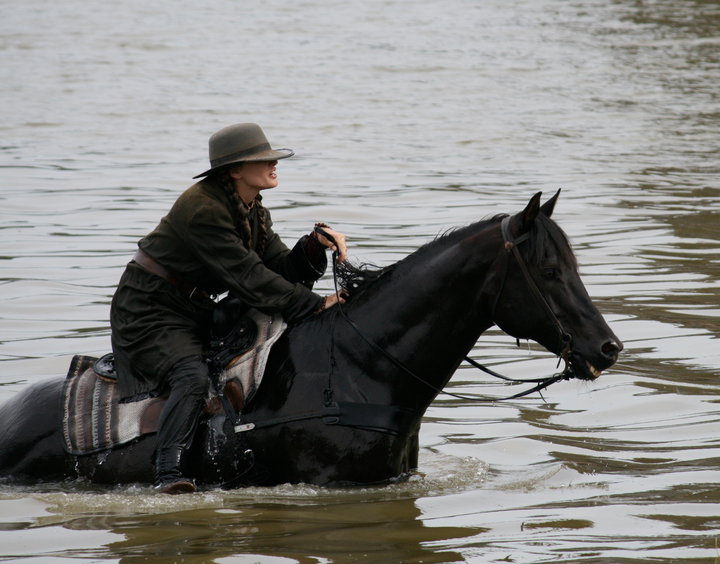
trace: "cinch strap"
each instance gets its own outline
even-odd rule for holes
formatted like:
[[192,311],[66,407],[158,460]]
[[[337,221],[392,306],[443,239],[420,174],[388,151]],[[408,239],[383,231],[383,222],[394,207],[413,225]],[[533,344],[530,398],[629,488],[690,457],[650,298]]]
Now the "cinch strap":
[[235,433],[245,432],[257,429],[270,427],[286,423],[315,419],[322,419],[326,425],[338,425],[359,428],[394,435],[398,435],[409,430],[412,424],[418,417],[417,413],[412,409],[376,404],[370,404],[350,402],[334,402],[327,404],[323,410],[303,414],[293,415],[255,422],[248,422],[235,425]]

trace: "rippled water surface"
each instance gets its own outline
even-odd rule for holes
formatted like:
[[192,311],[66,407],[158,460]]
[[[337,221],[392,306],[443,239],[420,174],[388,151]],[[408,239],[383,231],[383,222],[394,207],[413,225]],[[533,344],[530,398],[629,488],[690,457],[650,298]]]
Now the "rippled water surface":
[[[441,396],[429,409],[422,429],[420,469],[408,482],[380,488],[333,490],[293,486],[166,498],[142,486],[105,491],[82,483],[0,488],[0,560],[56,561],[313,562],[720,562],[719,419],[720,211],[720,6],[716,1],[679,0],[451,0],[241,3],[147,2],[96,3],[5,0],[0,27],[0,400],[7,400],[33,381],[65,373],[73,353],[100,355],[109,350],[108,309],[113,289],[136,244],[206,164],[206,138],[218,128],[237,121],[259,121],[275,145],[293,147],[299,156],[280,164],[281,187],[265,196],[280,234],[290,242],[321,219],[348,233],[354,261],[390,264],[450,227],[521,208],[534,192],[564,189],[554,217],[571,237],[589,292],[626,346],[619,363],[593,383],[559,383],[538,397],[485,406]],[[535,346],[516,348],[512,339],[493,329],[480,340],[471,355],[516,377],[553,373],[556,361]],[[451,380],[451,391],[505,395],[509,390],[464,367]]]

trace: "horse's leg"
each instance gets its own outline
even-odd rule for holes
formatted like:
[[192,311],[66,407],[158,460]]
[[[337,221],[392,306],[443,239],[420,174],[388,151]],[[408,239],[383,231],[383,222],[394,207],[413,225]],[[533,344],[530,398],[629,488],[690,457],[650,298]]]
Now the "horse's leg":
[[20,481],[49,480],[61,479],[66,476],[67,458],[63,445],[61,419],[61,396],[64,379],[55,379],[36,384],[25,389],[0,407],[0,476],[7,477]]
[[417,431],[409,438],[406,452],[406,456],[407,472],[412,471],[418,468],[419,460],[419,432]]

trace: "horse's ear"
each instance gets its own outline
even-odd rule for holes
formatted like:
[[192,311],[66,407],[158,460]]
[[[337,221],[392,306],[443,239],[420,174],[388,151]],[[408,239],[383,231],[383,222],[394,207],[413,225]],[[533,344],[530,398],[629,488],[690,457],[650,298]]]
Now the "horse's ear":
[[540,211],[547,217],[551,217],[555,206],[561,191],[561,189],[558,189],[554,196],[551,198],[540,207]]
[[538,192],[533,196],[524,210],[519,214],[521,219],[520,226],[520,232],[524,233],[530,230],[540,210],[540,199],[543,192]]

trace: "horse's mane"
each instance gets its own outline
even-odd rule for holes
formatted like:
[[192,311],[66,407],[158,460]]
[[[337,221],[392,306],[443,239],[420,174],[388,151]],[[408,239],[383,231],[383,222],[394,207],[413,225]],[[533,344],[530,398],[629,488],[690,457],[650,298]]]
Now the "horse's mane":
[[347,296],[354,297],[363,290],[374,282],[384,273],[395,267],[397,263],[382,268],[375,265],[366,263],[360,264],[354,264],[347,260],[336,265],[335,270],[339,286]]
[[[395,270],[402,264],[419,259],[439,245],[447,246],[454,244],[457,240],[461,240],[476,232],[480,232],[490,224],[500,221],[508,214],[499,214],[489,219],[485,219],[470,225],[450,228],[406,257],[395,263],[382,267],[367,263],[354,264],[349,261],[337,264],[335,272],[339,286],[349,298],[355,297],[366,290],[381,278]],[[564,262],[567,267],[577,270],[577,262],[569,243],[567,236],[557,224],[541,212],[534,223],[527,240],[519,246],[527,264],[538,266],[543,262],[552,247],[559,252],[558,259]]]
[[452,244],[455,239],[466,236],[467,231],[481,229],[502,215],[495,218],[483,220],[467,226],[452,227],[439,234],[436,238],[420,247],[415,251],[399,261],[384,267],[379,267],[370,263],[354,264],[349,261],[337,264],[335,272],[340,288],[351,298],[355,297],[364,291],[382,277],[397,269],[400,265],[416,260],[430,250],[441,244]]

